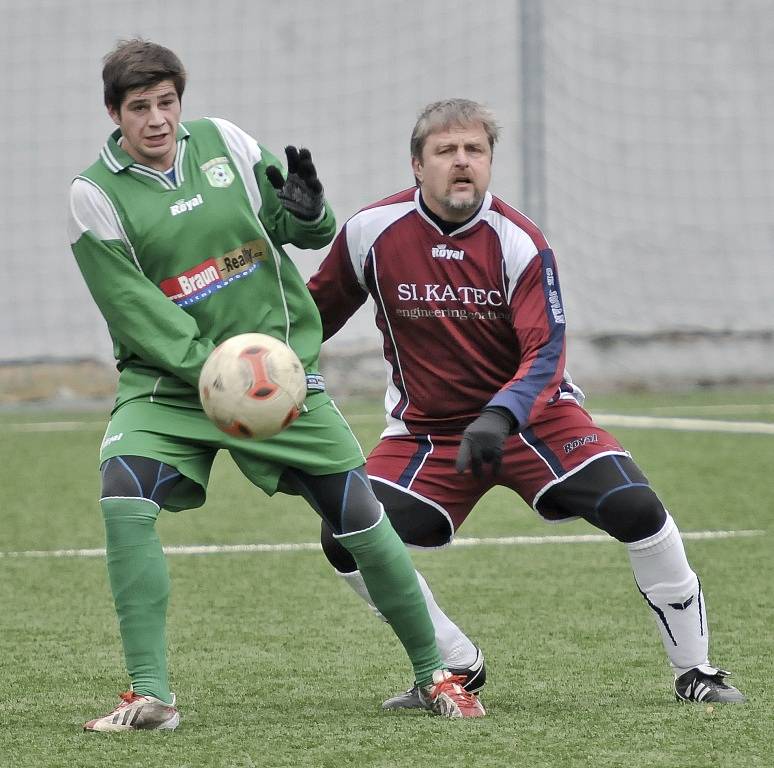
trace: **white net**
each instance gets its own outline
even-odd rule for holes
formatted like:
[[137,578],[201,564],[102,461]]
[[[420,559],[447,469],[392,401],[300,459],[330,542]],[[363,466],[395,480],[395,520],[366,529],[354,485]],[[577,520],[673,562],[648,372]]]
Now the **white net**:
[[[8,275],[0,286],[0,316],[5,332],[0,339],[0,360],[32,358],[111,356],[104,324],[91,303],[66,243],[66,194],[71,178],[93,161],[113,126],[102,107],[101,58],[121,38],[140,36],[166,44],[180,55],[190,75],[184,102],[184,118],[215,114],[233,120],[280,156],[286,143],[309,145],[340,223],[364,204],[412,184],[407,145],[418,110],[428,101],[452,95],[481,99],[496,109],[507,130],[508,144],[500,153],[505,191],[513,198],[518,188],[514,165],[517,159],[517,15],[509,2],[494,2],[488,15],[471,14],[467,1],[438,2],[343,0],[327,5],[310,0],[280,3],[221,0],[215,5],[184,0],[144,1],[107,0],[0,0],[0,69],[11,75],[0,80],[4,103],[14,106],[0,124],[0,150],[6,159],[5,182],[0,188],[0,254]],[[347,327],[343,341],[373,334],[364,322]],[[321,254],[297,254],[303,272],[310,274]],[[491,77],[490,56],[496,57],[502,76]]]
[[774,68],[774,14],[768,0],[732,4],[715,0],[617,0],[571,3],[545,2],[545,79],[546,227],[559,257],[569,321],[577,338],[569,360],[592,372],[593,360],[612,377],[641,378],[651,385],[661,380],[739,379],[771,376],[774,345],[774,143],[770,128],[774,115],[770,75]]
[[[0,258],[6,278],[0,283],[0,360],[111,358],[105,325],[92,305],[66,245],[65,202],[70,178],[93,161],[112,126],[101,105],[101,57],[122,37],[141,36],[167,44],[178,52],[190,72],[183,116],[219,115],[235,121],[280,155],[286,142],[309,145],[340,223],[362,205],[411,184],[407,142],[418,110],[432,99],[463,95],[493,107],[504,130],[496,155],[493,191],[517,207],[536,196],[545,229],[559,260],[571,332],[570,367],[576,378],[647,383],[765,377],[774,373],[774,266],[774,136],[769,129],[774,110],[768,74],[774,70],[774,17],[768,0],[732,4],[721,0],[590,0],[568,3],[558,0],[491,0],[476,5],[464,0],[366,0],[206,3],[140,0],[0,0],[0,87],[7,113],[0,123],[0,151],[5,160],[4,184],[0,188]],[[326,347],[330,358],[357,346],[378,351],[367,309]],[[522,157],[542,157],[541,173],[523,190]],[[321,257],[319,253],[295,253],[303,273],[310,274]],[[542,17],[538,28],[521,26],[525,7]],[[523,130],[536,109],[543,134]],[[529,101],[538,86],[543,106]]]

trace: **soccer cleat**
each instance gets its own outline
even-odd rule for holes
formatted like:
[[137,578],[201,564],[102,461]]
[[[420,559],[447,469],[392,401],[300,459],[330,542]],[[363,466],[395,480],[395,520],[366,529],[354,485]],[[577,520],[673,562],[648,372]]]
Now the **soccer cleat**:
[[705,703],[744,703],[747,699],[738,689],[725,683],[723,679],[731,673],[706,665],[700,665],[677,677],[674,683],[675,698],[682,703],[687,701]]
[[151,696],[134,694],[131,690],[120,694],[121,702],[115,709],[105,716],[85,723],[83,727],[84,731],[113,732],[136,730],[174,730],[178,726],[180,719],[179,713],[175,706],[175,697],[172,693],[173,700],[171,705]]
[[[476,647],[477,654],[475,661],[469,668],[448,668],[452,675],[466,678],[462,686],[465,690],[473,694],[479,694],[486,681],[486,670],[482,650]],[[418,686],[414,685],[411,689],[387,699],[382,705],[382,709],[408,709],[427,708],[420,698]]]
[[428,709],[434,714],[449,718],[473,718],[486,716],[485,709],[476,695],[468,692],[462,686],[465,681],[465,677],[453,675],[449,670],[436,670],[433,674],[433,682],[429,685],[419,687],[418,692],[424,708]]

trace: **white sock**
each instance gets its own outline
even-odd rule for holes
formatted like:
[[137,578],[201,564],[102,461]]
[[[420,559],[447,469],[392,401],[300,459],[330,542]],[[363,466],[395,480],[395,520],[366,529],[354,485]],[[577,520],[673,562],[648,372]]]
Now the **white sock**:
[[[475,646],[472,642],[462,631],[439,607],[424,577],[417,571],[417,578],[428,608],[429,614],[434,627],[436,640],[444,664],[450,667],[459,668],[465,668],[471,666],[477,658],[477,651]],[[355,592],[367,603],[378,617],[384,620],[383,616],[375,607],[360,572],[343,573],[336,571]]]
[[675,676],[700,665],[708,665],[708,631],[704,599],[699,580],[688,563],[680,533],[669,513],[661,530],[652,536],[626,545],[637,584],[652,610]]

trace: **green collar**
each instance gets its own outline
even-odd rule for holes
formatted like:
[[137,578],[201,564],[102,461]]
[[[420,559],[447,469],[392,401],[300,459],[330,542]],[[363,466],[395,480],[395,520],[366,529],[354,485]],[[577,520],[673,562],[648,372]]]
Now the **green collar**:
[[[119,141],[122,135],[120,128],[112,133],[100,153],[100,157],[109,170],[114,173],[118,173],[135,164],[140,165],[120,146]],[[176,138],[179,155],[181,141],[189,139],[189,132],[182,123],[179,123]]]

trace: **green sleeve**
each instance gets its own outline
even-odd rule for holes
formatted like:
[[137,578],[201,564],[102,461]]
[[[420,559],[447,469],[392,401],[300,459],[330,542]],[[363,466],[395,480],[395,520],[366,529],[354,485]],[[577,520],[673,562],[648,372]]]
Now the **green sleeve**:
[[211,340],[200,336],[196,320],[166,297],[156,285],[143,275],[121,241],[101,241],[90,231],[86,231],[71,247],[89,290],[106,321],[112,337],[149,366],[168,371],[196,388],[201,367],[215,345]]
[[336,221],[332,210],[326,200],[322,216],[319,220],[312,222],[303,221],[288,211],[281,205],[274,188],[266,176],[265,170],[268,165],[276,165],[286,177],[285,168],[275,155],[261,145],[261,159],[253,168],[262,201],[260,216],[261,221],[275,242],[281,245],[289,243],[299,248],[308,249],[318,249],[330,244],[336,232]]

